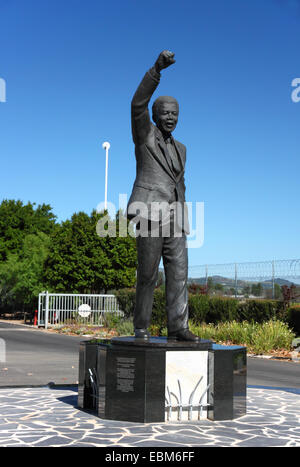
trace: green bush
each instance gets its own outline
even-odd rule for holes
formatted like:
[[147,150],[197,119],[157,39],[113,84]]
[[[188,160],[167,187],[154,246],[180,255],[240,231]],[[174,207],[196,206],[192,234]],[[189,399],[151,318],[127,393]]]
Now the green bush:
[[103,326],[109,329],[114,329],[121,323],[122,319],[123,318],[119,315],[115,313],[111,312],[105,312],[103,318]]
[[263,300],[259,299],[255,300],[246,300],[242,302],[234,298],[220,297],[211,297],[204,295],[200,295],[189,294],[189,318],[196,323],[211,323],[215,324],[220,322],[231,321],[235,321],[240,322],[244,321],[261,323],[266,322],[272,319],[280,320],[289,323],[288,314],[284,309],[282,302],[273,300]]
[[189,318],[193,321],[199,323],[205,322],[207,321],[207,317],[209,313],[210,307],[209,302],[210,304],[209,297],[205,295],[197,295],[189,294]]
[[270,321],[263,323],[255,329],[252,338],[252,344],[257,353],[262,353],[267,352],[273,349],[290,349],[292,344],[293,339],[295,338],[295,334],[289,329],[287,324],[280,321],[270,320]]
[[135,302],[136,290],[134,289],[121,289],[119,290],[114,292],[115,295],[118,301],[119,307],[124,313],[124,318],[129,319],[133,317],[134,312]]
[[[282,302],[271,300],[252,299],[241,302],[235,298],[225,297],[210,297],[206,295],[194,294],[189,294],[189,319],[198,324],[205,323],[209,323],[216,324],[220,322],[224,322],[235,321],[240,322],[244,321],[262,323],[266,322],[272,319],[280,320],[289,323],[295,319],[295,316],[300,316],[294,311],[289,313],[285,311]],[[166,326],[167,317],[166,312],[165,294],[163,290],[159,288],[154,290],[154,296],[152,316],[152,325],[158,326],[159,330]],[[135,303],[135,289],[123,289],[116,292],[115,293],[119,302],[120,309],[124,312],[126,318],[133,318]]]
[[234,298],[220,297],[211,297],[203,295],[195,295],[189,294],[189,318],[193,321],[199,323],[203,322],[215,324],[219,322],[232,321],[234,320],[240,322],[245,321],[262,323],[270,320],[271,319],[277,319],[288,322],[288,316],[284,309],[282,302],[271,300],[246,300],[242,302]]
[[246,322],[248,321],[240,322],[235,321],[227,322],[221,322],[216,325],[210,324],[197,325],[190,322],[190,330],[203,339],[210,339],[217,342],[230,342],[237,345],[244,345],[251,351],[257,354],[265,353],[271,350],[282,349],[290,349],[295,335],[289,328],[287,324],[277,320],[270,320],[264,323]]
[[273,300],[263,300],[257,299],[255,300],[251,299],[244,302],[239,303],[238,308],[238,320],[241,321],[246,320],[250,322],[255,322],[262,323],[270,320],[271,319],[284,319],[283,306],[282,302],[280,302]]
[[132,320],[130,320],[126,319],[128,320],[123,320],[119,323],[117,325],[115,329],[119,336],[130,336],[134,334],[134,328]]
[[244,345],[250,342],[249,338],[253,333],[256,326],[254,323],[250,323],[246,322],[241,323],[234,321],[228,322],[221,322],[215,325],[210,323],[209,324],[203,323],[200,326],[191,322],[190,328],[195,334],[204,339],[210,339],[217,342],[224,342],[229,341],[234,344]]
[[[157,326],[159,329],[166,326],[166,314],[165,307],[166,309],[165,299],[165,295],[164,291],[159,288],[154,291],[153,303],[152,316],[152,324]],[[120,310],[124,311],[124,317],[127,319],[132,319],[134,315],[135,301],[136,289],[123,289],[115,292],[119,305]]]
[[159,331],[166,326],[167,322],[166,303],[165,296],[165,292],[159,288],[154,290],[154,296],[153,300],[152,319],[152,324],[155,324],[159,329]]
[[212,323],[216,323],[221,322],[230,321],[238,318],[238,302],[236,299],[230,298],[214,297],[209,298],[209,311],[206,320],[206,322]]
[[[202,338],[224,343],[229,342],[233,344],[246,346],[249,351],[257,354],[266,353],[271,350],[291,348],[295,335],[289,327],[293,323],[299,323],[300,307],[291,307],[288,312],[284,310],[281,302],[270,300],[248,300],[241,302],[233,298],[213,297],[197,294],[189,294],[189,314],[191,331]],[[167,335],[166,322],[166,307],[164,290],[155,289],[153,305],[152,320],[150,331],[152,335]],[[116,292],[121,311],[124,311],[126,317],[132,318],[135,306],[135,289],[124,289]],[[131,318],[129,325],[125,320],[123,329],[121,323],[117,326],[118,333],[129,335],[133,334],[133,326]]]
[[189,294],[189,318],[195,322],[202,323],[200,322],[212,323],[216,323],[220,321],[229,321],[234,319],[238,319],[238,301],[233,298],[214,297],[210,297],[206,295],[197,295]]

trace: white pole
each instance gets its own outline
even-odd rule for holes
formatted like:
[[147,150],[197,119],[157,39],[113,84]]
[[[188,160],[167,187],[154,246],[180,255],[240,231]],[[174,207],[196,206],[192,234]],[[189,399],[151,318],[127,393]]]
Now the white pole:
[[49,328],[48,327],[49,313],[49,293],[50,292],[46,291],[46,297],[45,314],[45,329]]
[[105,178],[105,210],[107,210],[107,193],[108,175],[108,151],[110,148],[110,143],[108,142],[104,142],[102,146],[106,151],[106,161]]

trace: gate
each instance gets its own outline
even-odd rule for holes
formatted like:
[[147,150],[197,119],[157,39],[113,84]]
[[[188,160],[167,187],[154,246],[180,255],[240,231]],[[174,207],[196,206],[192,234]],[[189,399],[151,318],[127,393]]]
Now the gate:
[[64,294],[57,294],[44,292],[39,294],[38,307],[38,326],[43,326],[47,329],[48,326],[52,326],[60,324],[71,323],[102,325],[105,313],[114,313],[120,315],[124,313],[120,311],[117,299],[114,295]]

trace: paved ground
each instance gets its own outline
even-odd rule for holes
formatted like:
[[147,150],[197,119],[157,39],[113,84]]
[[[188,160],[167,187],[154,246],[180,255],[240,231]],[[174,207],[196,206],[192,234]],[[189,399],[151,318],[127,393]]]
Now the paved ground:
[[247,407],[247,414],[236,421],[217,422],[205,421],[188,423],[184,422],[155,424],[141,424],[103,420],[89,413],[77,409],[77,387],[62,388],[0,389],[0,447],[51,446],[64,446],[141,447],[168,447],[175,448],[204,446],[241,447],[249,446],[270,447],[289,447],[300,446],[300,390],[289,391],[259,388],[248,388]]
[[[191,423],[137,424],[102,420],[94,415],[77,409],[78,356],[79,342],[87,338],[59,335],[23,326],[0,322],[0,343],[5,343],[6,359],[2,362],[0,352],[0,446],[58,446],[159,447],[234,446],[300,446],[300,363],[276,361],[248,357],[248,384],[247,415],[235,421],[219,422],[204,421]],[[50,388],[45,386],[51,381],[60,384],[70,384],[75,386]],[[39,384],[44,387],[31,387]]]

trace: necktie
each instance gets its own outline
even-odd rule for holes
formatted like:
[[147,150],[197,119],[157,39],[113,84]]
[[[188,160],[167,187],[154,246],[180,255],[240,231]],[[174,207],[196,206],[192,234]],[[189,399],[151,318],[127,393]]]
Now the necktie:
[[175,175],[178,175],[181,169],[179,160],[177,152],[175,147],[172,141],[171,137],[170,137],[165,140],[165,141],[169,157],[171,161],[173,170]]

